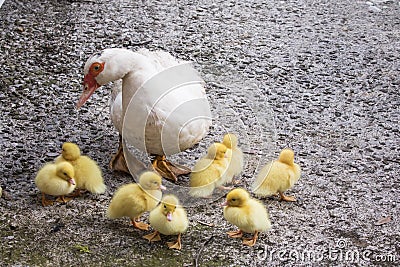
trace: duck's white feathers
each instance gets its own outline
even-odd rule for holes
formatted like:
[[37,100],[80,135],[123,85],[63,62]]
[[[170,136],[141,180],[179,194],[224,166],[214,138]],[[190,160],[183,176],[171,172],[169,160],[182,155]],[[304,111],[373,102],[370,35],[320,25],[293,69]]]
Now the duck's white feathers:
[[[195,109],[204,110],[205,114],[209,113],[209,106],[203,85],[198,83],[184,85],[174,89],[161,97],[159,101],[154,105],[151,95],[152,92],[141,92],[137,95],[137,90],[148,80],[155,75],[168,68],[183,63],[175,58],[167,52],[159,51],[152,52],[146,49],[141,49],[135,53],[128,50],[120,49],[107,49],[106,58],[109,53],[111,62],[107,62],[105,70],[109,64],[113,68],[111,76],[119,79],[123,78],[123,83],[116,83],[110,103],[111,118],[116,129],[122,134],[124,118],[124,113],[134,95],[138,98],[134,100],[141,105],[136,105],[137,113],[144,115],[148,114],[145,126],[145,142],[139,138],[134,146],[149,153],[163,155],[167,155],[177,153],[176,148],[182,151],[191,147],[202,139],[206,135],[211,124],[210,118],[198,119],[188,122],[185,116],[185,110],[176,112],[177,109],[184,107],[185,103],[196,103]],[[118,65],[116,57],[111,60],[111,56],[116,51],[122,55],[118,55]],[[131,129],[142,126],[131,122]],[[171,136],[160,136],[170,133]],[[171,144],[172,147],[162,147]],[[90,59],[86,67],[90,66]]]

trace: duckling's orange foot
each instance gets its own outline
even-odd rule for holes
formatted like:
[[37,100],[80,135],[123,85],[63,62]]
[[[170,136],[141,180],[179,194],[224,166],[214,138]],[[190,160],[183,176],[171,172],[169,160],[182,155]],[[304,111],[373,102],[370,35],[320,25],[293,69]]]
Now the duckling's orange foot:
[[138,222],[134,220],[131,220],[133,226],[138,229],[147,231],[148,229],[149,231],[149,225],[145,223],[141,222]]
[[42,198],[42,206],[44,207],[49,206],[54,204],[54,201],[46,199],[43,200]]
[[61,196],[57,198],[56,201],[62,203],[66,203],[72,200],[74,198],[70,197]]
[[233,231],[227,232],[228,236],[232,238],[241,238],[243,236],[243,232],[240,230],[236,231]]
[[179,179],[177,179],[178,176],[190,173],[192,171],[188,168],[177,164],[173,164],[170,162],[166,160],[165,156],[156,155],[156,156],[152,164],[153,168],[163,177],[167,179],[171,180],[175,182]]
[[68,197],[72,197],[72,198],[76,197],[80,197],[82,194],[81,195],[81,190],[79,189],[75,189],[75,191],[71,194],[67,195]]
[[256,244],[256,240],[252,239],[254,238],[250,238],[248,239],[244,239],[242,243],[245,245],[252,247],[253,246]]
[[178,238],[175,242],[167,242],[168,247],[171,249],[175,249],[180,250],[181,248],[181,233],[180,235],[179,233]]
[[283,201],[291,202],[295,202],[298,201],[294,198],[296,197],[291,196],[287,196],[282,193],[279,193],[280,197],[280,200]]
[[147,235],[145,235],[142,237],[146,239],[150,242],[154,242],[162,240],[161,239],[161,238],[158,231],[154,231],[154,232]]
[[247,238],[243,239],[243,243],[242,241],[243,244],[251,247],[255,245],[256,243],[257,237],[258,239],[258,232],[254,232],[256,233],[254,234],[253,238]]

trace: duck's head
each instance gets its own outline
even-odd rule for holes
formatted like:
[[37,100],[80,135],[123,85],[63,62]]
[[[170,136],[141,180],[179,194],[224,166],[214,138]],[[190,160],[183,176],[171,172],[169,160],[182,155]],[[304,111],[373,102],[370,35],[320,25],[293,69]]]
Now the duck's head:
[[235,134],[229,133],[225,135],[224,134],[223,142],[222,142],[227,148],[231,149],[237,147],[238,141],[237,136]]
[[290,165],[293,165],[294,161],[294,152],[293,150],[289,148],[284,148],[280,153],[279,158],[278,160],[283,163]]
[[72,161],[77,160],[80,156],[81,154],[79,146],[73,143],[67,142],[65,142],[62,146],[62,155],[65,160]]
[[222,205],[222,206],[235,207],[240,207],[244,206],[249,199],[250,197],[249,193],[245,190],[241,188],[237,188],[232,190],[227,194],[226,200]]
[[72,185],[75,185],[74,175],[75,176],[74,168],[70,163],[66,162],[61,162],[56,165],[56,175],[61,178],[67,181]]
[[122,78],[128,71],[128,67],[125,63],[128,57],[128,54],[132,54],[133,52],[126,49],[116,48],[112,48],[110,49],[106,49],[102,51],[91,56],[86,62],[84,68],[83,91],[77,104],[77,108],[81,107],[99,87],[108,83]]
[[151,171],[147,171],[140,175],[139,179],[139,183],[142,188],[146,190],[164,190],[167,188],[166,187],[162,185],[162,177],[159,175]]
[[226,155],[227,148],[224,144],[220,143],[214,143],[208,148],[207,157],[211,159],[219,160],[224,158]]
[[162,199],[161,204],[162,212],[166,217],[168,221],[172,221],[173,217],[173,213],[175,212],[176,208],[179,204],[179,200],[173,195],[167,195]]

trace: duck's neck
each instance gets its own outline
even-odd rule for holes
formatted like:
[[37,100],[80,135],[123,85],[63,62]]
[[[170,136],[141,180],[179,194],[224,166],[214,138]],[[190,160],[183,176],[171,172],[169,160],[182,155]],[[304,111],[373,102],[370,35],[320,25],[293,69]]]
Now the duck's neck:
[[122,61],[118,67],[119,67],[120,76],[122,80],[122,104],[124,113],[131,99],[135,93],[143,84],[147,80],[156,74],[158,71],[148,58],[138,53],[133,52],[125,54],[123,59],[121,59]]

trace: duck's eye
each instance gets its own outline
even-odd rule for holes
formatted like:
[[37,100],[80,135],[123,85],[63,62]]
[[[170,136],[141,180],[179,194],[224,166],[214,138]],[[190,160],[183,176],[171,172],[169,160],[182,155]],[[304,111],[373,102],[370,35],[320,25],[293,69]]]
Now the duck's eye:
[[63,172],[63,175],[67,176],[67,173],[65,172]]
[[236,201],[236,199],[234,198],[230,199],[233,201]]
[[100,73],[103,70],[104,64],[96,62],[97,63],[93,63],[91,67],[91,71],[95,73],[96,74]]
[[164,206],[165,210],[167,207],[165,204]]

